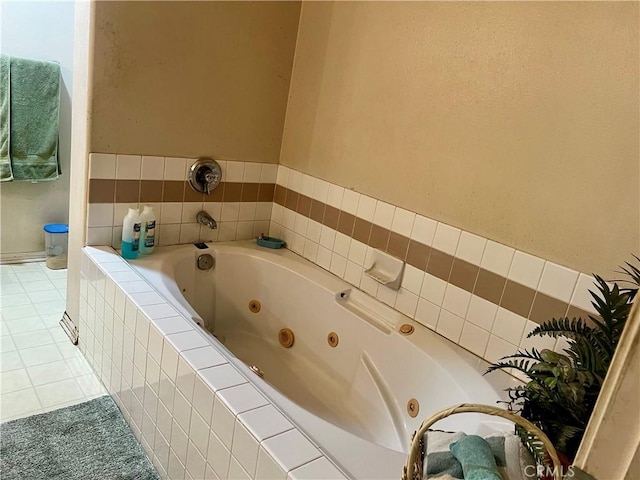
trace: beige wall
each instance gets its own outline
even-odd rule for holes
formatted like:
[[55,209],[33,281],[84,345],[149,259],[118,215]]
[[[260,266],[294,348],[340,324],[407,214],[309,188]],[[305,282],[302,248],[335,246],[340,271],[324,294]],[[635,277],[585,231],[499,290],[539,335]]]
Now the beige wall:
[[94,62],[92,152],[141,154],[192,157],[210,155],[218,158],[277,163],[279,154],[300,8],[300,2],[129,2],[98,1],[96,7],[96,24]]
[[470,2],[368,2],[328,3],[304,2],[302,11],[280,163],[585,272],[608,274],[640,249],[639,201],[638,38],[638,3]]

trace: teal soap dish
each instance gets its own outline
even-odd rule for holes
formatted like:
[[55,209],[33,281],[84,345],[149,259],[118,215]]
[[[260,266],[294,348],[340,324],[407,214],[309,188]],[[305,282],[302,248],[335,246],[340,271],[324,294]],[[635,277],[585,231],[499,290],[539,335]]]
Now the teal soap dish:
[[282,248],[286,243],[282,240],[277,238],[265,236],[262,233],[257,239],[257,244],[260,246],[273,249],[277,249]]

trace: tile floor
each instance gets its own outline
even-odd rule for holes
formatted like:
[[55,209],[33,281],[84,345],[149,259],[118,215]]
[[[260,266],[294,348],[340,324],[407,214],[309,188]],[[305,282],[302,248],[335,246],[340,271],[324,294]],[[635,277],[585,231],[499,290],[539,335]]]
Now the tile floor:
[[49,270],[43,262],[8,265],[0,265],[0,422],[49,411],[89,400],[106,393],[78,348],[71,343],[59,324],[65,309],[66,283],[67,270]]

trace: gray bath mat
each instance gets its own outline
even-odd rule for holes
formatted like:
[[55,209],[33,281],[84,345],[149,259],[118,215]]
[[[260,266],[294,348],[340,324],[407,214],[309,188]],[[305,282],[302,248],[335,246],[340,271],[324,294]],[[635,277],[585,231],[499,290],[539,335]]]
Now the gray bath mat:
[[127,479],[144,480],[157,480],[159,477],[113,401],[108,395],[87,402],[46,413],[16,420],[0,425],[0,479],[5,480],[121,480]]

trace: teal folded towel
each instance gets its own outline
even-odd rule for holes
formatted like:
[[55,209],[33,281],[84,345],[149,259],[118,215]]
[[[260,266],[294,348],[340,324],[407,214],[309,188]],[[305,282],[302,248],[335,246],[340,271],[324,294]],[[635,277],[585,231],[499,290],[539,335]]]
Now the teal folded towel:
[[47,181],[57,179],[59,171],[58,154],[60,87],[60,67],[57,63],[11,57],[10,62],[10,152],[12,173],[14,181]]
[[13,178],[11,167],[11,161],[9,153],[10,137],[10,128],[9,124],[10,112],[10,58],[5,55],[0,55],[0,181],[11,181]]
[[462,466],[465,480],[503,480],[498,471],[495,459],[490,445],[483,438],[476,435],[468,435],[450,445],[450,449]]

